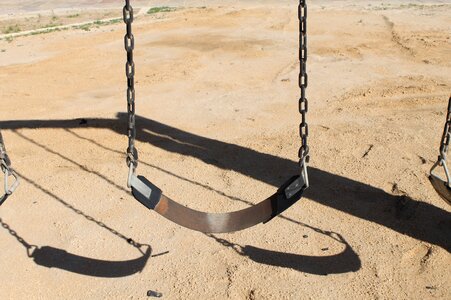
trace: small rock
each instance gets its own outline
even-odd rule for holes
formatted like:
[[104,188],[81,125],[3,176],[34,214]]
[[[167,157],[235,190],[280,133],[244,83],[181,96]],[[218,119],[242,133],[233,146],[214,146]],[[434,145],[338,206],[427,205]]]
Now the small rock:
[[147,296],[150,297],[160,298],[164,295],[163,294],[156,291],[150,290],[147,292]]

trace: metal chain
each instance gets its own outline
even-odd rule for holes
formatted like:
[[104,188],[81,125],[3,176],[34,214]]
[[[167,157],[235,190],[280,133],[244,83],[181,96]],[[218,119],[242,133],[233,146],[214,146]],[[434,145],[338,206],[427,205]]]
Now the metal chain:
[[306,0],[301,0],[298,7],[299,29],[299,59],[300,63],[299,84],[301,95],[299,101],[299,111],[301,115],[300,134],[302,144],[299,150],[300,166],[305,169],[305,164],[309,162],[309,150],[308,141],[309,129],[306,117],[308,110],[308,100],[306,97],[306,90],[308,85],[307,62],[307,7]]
[[448,154],[449,145],[451,138],[451,96],[449,99],[447,117],[441,142],[440,151],[440,156],[439,160],[446,160],[447,152]]
[[[451,188],[451,174],[448,168],[447,163],[447,155],[451,138],[451,96],[449,99],[447,117],[444,129],[440,147],[440,154],[436,163],[432,167],[430,171],[430,175],[441,180],[445,182],[448,187]],[[435,169],[440,166],[443,167],[446,176],[446,180],[443,180],[440,176],[435,173]]]
[[[138,153],[135,144],[136,135],[135,112],[135,94],[134,83],[135,65],[133,61],[134,37],[132,33],[133,13],[133,9],[130,4],[130,0],[125,0],[125,5],[123,11],[123,16],[126,26],[127,32],[124,38],[124,42],[127,53],[126,73],[127,79],[128,129],[129,145],[127,151],[127,164],[130,168],[129,179],[136,169],[138,162]],[[298,7],[299,29],[299,59],[300,63],[299,86],[301,91],[301,95],[299,101],[299,111],[301,115],[300,134],[302,144],[299,150],[300,166],[305,170],[305,166],[309,161],[309,151],[308,140],[309,130],[306,117],[308,110],[308,100],[306,97],[306,91],[308,84],[308,77],[306,64],[307,62],[307,7],[306,0],[301,0]]]
[[135,114],[135,90],[134,85],[135,65],[133,60],[134,38],[132,31],[132,24],[134,19],[132,6],[130,4],[130,0],[126,0],[123,10],[123,18],[126,25],[126,34],[124,38],[125,49],[127,52],[126,73],[127,83],[127,100],[128,122],[128,135],[129,143],[127,151],[127,164],[130,169],[130,174],[133,174],[138,164],[138,152],[135,146],[136,133]]
[[2,164],[2,166],[4,165],[8,167],[12,166],[11,165],[11,163],[6,151],[6,150],[1,132],[0,133],[0,160]]
[[[4,188],[4,194],[0,196],[0,206],[5,202],[12,193],[16,190],[19,185],[19,178],[17,174],[11,166],[11,162],[7,154],[5,145],[3,139],[3,137],[0,130],[0,166],[1,170],[4,174],[4,178],[3,182]],[[14,179],[11,185],[9,180],[11,176]]]

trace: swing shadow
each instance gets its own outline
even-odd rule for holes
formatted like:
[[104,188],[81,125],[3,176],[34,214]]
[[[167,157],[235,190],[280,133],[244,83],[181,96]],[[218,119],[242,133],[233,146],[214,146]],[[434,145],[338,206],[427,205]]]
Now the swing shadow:
[[[116,278],[130,276],[134,274],[142,272],[151,256],[152,250],[151,246],[146,244],[140,244],[120,233],[81,211],[22,174],[18,174],[22,179],[40,190],[72,211],[122,239],[139,251],[140,256],[133,259],[122,261],[112,261],[90,258],[67,252],[66,250],[60,249],[50,246],[46,246],[40,247],[28,244],[22,237],[0,218],[0,225],[9,232],[9,234],[17,239],[27,250],[27,254],[37,265],[52,269],[53,268],[87,276],[109,278]],[[158,253],[156,256],[163,255]]]
[[[311,186],[304,195],[309,199],[359,218],[378,224],[410,237],[442,247],[449,252],[451,248],[451,241],[447,238],[448,230],[451,220],[448,212],[433,205],[412,199],[406,195],[393,195],[373,186],[315,168],[310,167],[309,171]],[[167,151],[193,157],[211,165],[227,170],[232,170],[276,187],[282,184],[289,176],[298,172],[298,166],[297,162],[284,158],[260,152],[240,146],[200,136],[145,118],[137,116],[137,139]],[[62,128],[67,129],[83,127],[96,128],[108,128],[122,135],[126,131],[121,124],[126,124],[127,115],[119,112],[116,119],[41,120],[6,121],[0,122],[0,128],[13,130],[27,128]]]
[[151,255],[151,248],[149,245],[146,250],[141,252],[141,256],[135,259],[123,261],[111,261],[89,258],[66,252],[65,250],[55,248],[48,246],[37,248],[31,255],[31,256],[36,264],[42,266],[49,268],[55,268],[87,276],[107,278],[116,278],[130,276],[134,274],[139,273],[144,269]]
[[110,261],[90,258],[70,253],[64,250],[48,246],[39,247],[29,244],[21,237],[5,222],[0,217],[0,224],[4,229],[8,231],[10,235],[16,238],[18,242],[22,244],[27,249],[27,254],[37,265],[51,269],[54,268],[82,275],[106,278],[115,278],[124,277],[139,273],[143,270],[151,256],[152,248],[148,245],[142,245],[145,251],[139,250],[141,254],[139,258],[123,261]]
[[[304,272],[321,275],[335,274],[358,271],[362,265],[359,256],[355,253],[347,242],[338,233],[339,239],[334,237],[329,233],[292,219],[283,215],[277,217],[293,223],[313,230],[319,233],[327,235],[347,246],[344,251],[332,256],[307,256],[275,252],[250,246],[246,246],[240,254],[260,263],[272,264],[271,262],[281,262],[279,266],[293,269]],[[60,257],[65,261],[72,261],[75,263],[65,264],[72,267],[71,270],[79,273],[84,271],[83,263],[79,257],[72,255],[69,260],[66,252],[61,250],[50,247],[42,247],[34,252],[33,256],[38,264],[46,266],[49,257],[53,257],[53,265],[56,258]],[[122,187],[116,184],[105,176],[82,165],[74,160],[59,153],[18,131],[13,128],[13,132],[18,136],[50,153],[59,157],[77,166],[83,171],[98,176],[120,191],[129,192]],[[21,174],[20,175],[28,182],[75,212],[107,229],[125,240],[126,237],[107,227],[103,223],[99,223],[45,189]],[[253,203],[224,193],[210,187],[155,166],[144,161],[140,161],[140,163],[159,170],[183,180],[210,190],[236,201],[237,200],[252,207]],[[105,150],[117,153],[124,154],[122,152],[107,147],[94,140],[84,137],[65,127],[65,131],[80,139],[88,141]],[[229,243],[226,240],[215,238],[215,240],[225,246]],[[104,262],[96,261],[96,265],[108,265]],[[96,272],[97,276],[106,276],[101,272]],[[167,254],[167,252],[151,256],[153,257]],[[74,266],[79,268],[74,270]],[[117,264],[121,266],[126,264]],[[113,265],[110,261],[108,264]],[[84,119],[81,123],[85,123]]]
[[[448,230],[451,224],[450,214],[446,211],[433,205],[413,199],[406,195],[393,195],[373,186],[315,168],[309,167],[309,173],[311,186],[305,193],[306,197],[321,204],[341,211],[362,219],[373,222],[416,239],[442,247],[449,252],[451,248],[451,241],[448,237]],[[282,185],[290,175],[298,173],[298,162],[264,153],[240,146],[200,136],[139,116],[136,121],[138,130],[137,139],[170,152],[193,157],[204,162],[226,170],[232,170],[276,187]],[[120,124],[126,124],[127,115],[120,112],[117,117]]]
[[278,267],[287,268],[306,273],[325,276],[333,274],[339,274],[358,271],[361,267],[361,261],[358,255],[348,243],[339,233],[327,232],[326,235],[345,246],[344,250],[337,254],[326,256],[309,256],[282,252],[272,251],[247,245],[243,247],[213,235],[207,235],[220,244],[231,249],[241,256],[246,257],[257,263]]

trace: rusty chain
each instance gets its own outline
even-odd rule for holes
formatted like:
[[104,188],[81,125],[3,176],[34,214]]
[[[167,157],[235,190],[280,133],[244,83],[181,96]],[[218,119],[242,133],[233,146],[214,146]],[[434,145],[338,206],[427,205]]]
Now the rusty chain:
[[[124,42],[127,53],[126,74],[127,78],[128,132],[129,145],[127,151],[127,164],[130,168],[129,177],[129,187],[130,183],[131,174],[134,174],[136,168],[138,163],[138,152],[135,146],[136,133],[135,114],[135,92],[134,83],[135,65],[133,61],[134,37],[132,32],[133,14],[133,9],[130,4],[130,0],[125,0],[125,5],[123,11],[123,18],[126,25],[126,34],[124,38]],[[301,115],[300,132],[300,136],[302,144],[299,150],[299,155],[301,170],[307,178],[306,164],[310,161],[308,141],[309,129],[307,121],[308,103],[306,96],[306,90],[308,85],[307,62],[307,7],[306,0],[300,0],[298,7],[299,29],[299,59],[300,63],[299,86],[301,93],[299,100],[299,111]]]
[[301,115],[300,136],[302,141],[302,145],[299,151],[299,156],[301,164],[308,162],[309,158],[309,150],[308,141],[309,129],[306,117],[308,110],[308,100],[306,97],[306,90],[308,85],[307,62],[307,5],[305,0],[301,0],[298,7],[299,27],[299,59],[300,63],[299,84],[301,95],[299,101],[299,111]]
[[449,99],[447,115],[446,121],[440,147],[440,159],[446,159],[447,153],[448,153],[449,145],[451,138],[451,96]]
[[138,164],[138,152],[135,146],[136,133],[135,112],[135,89],[134,85],[135,65],[133,60],[134,38],[132,31],[132,25],[134,18],[132,6],[130,4],[130,0],[126,0],[123,10],[123,19],[126,25],[126,34],[124,37],[124,43],[127,54],[126,70],[127,86],[127,100],[128,122],[128,139],[129,139],[127,151],[127,164],[130,170],[129,173],[129,182],[131,174],[133,174]]

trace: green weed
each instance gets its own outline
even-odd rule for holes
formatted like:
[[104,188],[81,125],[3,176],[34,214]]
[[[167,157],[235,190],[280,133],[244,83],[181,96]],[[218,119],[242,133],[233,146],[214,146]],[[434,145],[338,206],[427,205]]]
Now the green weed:
[[168,12],[172,12],[177,10],[178,9],[174,7],[162,6],[160,7],[154,7],[148,10],[147,14],[152,14]]
[[21,28],[17,24],[15,25],[11,25],[6,28],[7,29],[2,30],[3,34],[7,34],[16,33],[21,31]]

